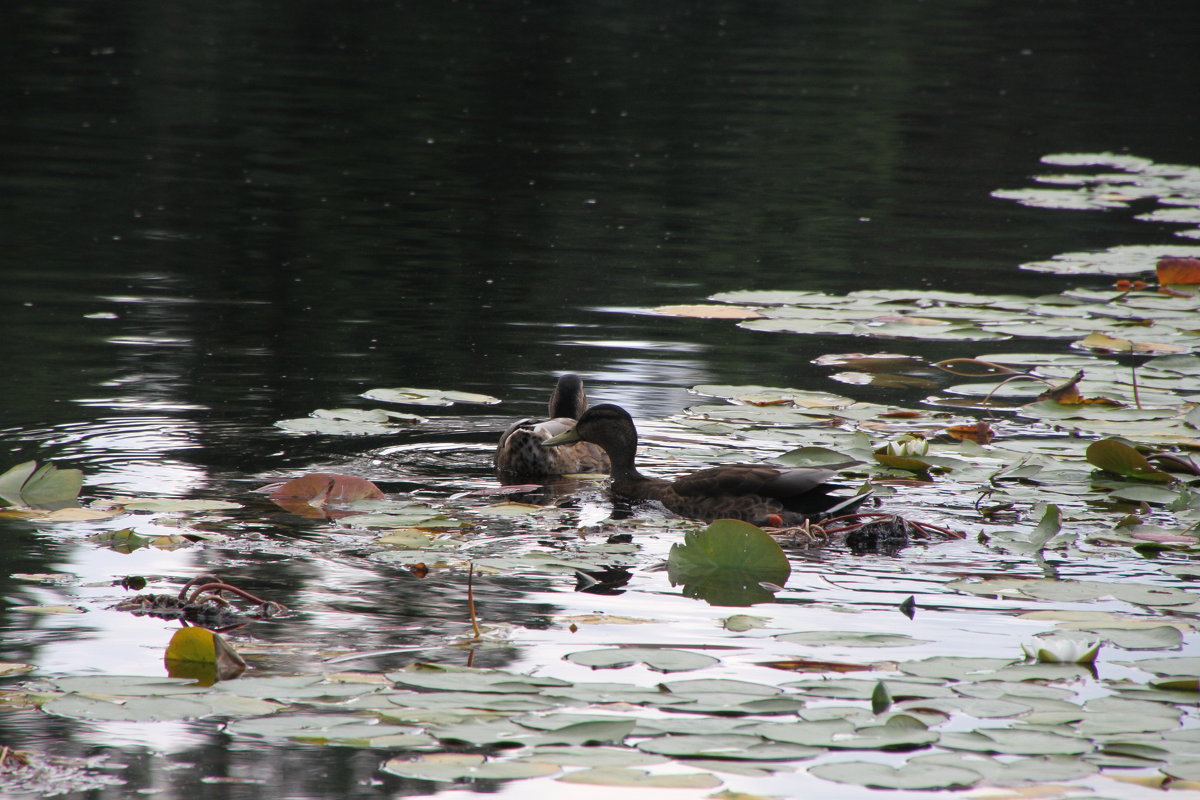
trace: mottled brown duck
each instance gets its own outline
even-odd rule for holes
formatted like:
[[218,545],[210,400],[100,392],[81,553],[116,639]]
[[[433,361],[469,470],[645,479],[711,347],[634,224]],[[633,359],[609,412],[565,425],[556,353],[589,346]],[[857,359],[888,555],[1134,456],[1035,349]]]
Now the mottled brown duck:
[[548,408],[549,420],[524,419],[513,423],[500,438],[494,457],[494,466],[502,477],[542,477],[575,473],[608,473],[610,460],[602,448],[597,445],[581,441],[559,447],[549,448],[543,447],[543,442],[574,427],[577,418],[587,410],[588,404],[582,380],[575,374],[565,374],[559,378],[550,399]]
[[826,482],[836,474],[833,470],[778,467],[764,464],[746,465],[725,465],[702,470],[673,480],[649,477],[640,473],[635,466],[635,455],[638,441],[635,423],[625,410],[613,404],[599,404],[583,413],[572,428],[540,444],[548,448],[582,441],[598,445],[606,451],[611,462],[611,492],[625,499],[658,501],[669,510],[681,516],[708,521],[723,518],[741,519],[759,525],[794,525],[835,513],[849,513],[866,499],[866,495],[847,498],[829,494],[838,486]]

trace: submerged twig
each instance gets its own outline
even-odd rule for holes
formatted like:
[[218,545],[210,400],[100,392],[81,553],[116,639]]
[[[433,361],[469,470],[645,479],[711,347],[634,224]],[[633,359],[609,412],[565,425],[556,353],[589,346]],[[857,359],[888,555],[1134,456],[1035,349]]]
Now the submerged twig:
[[478,621],[473,593],[473,572],[474,566],[472,561],[468,569],[468,577],[467,594],[469,614],[475,639],[481,638],[481,630]]

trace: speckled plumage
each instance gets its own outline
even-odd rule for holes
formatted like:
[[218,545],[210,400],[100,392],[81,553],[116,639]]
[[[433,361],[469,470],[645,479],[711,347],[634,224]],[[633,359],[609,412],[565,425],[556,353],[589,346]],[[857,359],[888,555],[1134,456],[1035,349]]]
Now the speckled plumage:
[[631,417],[624,409],[612,404],[601,404],[590,409],[579,417],[575,426],[547,443],[550,448],[574,441],[590,442],[604,448],[611,461],[611,490],[616,496],[636,500],[654,500],[680,516],[709,521],[722,518],[740,519],[757,524],[799,524],[808,519],[821,516],[835,507],[844,506],[839,511],[846,513],[862,501],[828,494],[835,486],[825,482],[836,474],[833,470],[777,467],[766,465],[724,465],[703,470],[672,480],[643,476],[634,464],[637,442],[636,428]]
[[549,402],[549,420],[524,419],[513,423],[500,438],[494,457],[495,468],[503,477],[540,477],[576,473],[605,473],[609,471],[609,458],[599,446],[582,441],[560,447],[548,448],[542,446],[542,442],[570,430],[575,424],[577,418],[586,411],[588,404],[582,380],[574,374],[565,374],[559,378]]

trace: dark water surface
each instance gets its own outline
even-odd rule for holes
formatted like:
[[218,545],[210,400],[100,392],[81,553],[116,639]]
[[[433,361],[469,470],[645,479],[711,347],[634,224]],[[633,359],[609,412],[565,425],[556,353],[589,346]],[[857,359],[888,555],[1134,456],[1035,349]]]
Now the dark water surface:
[[[52,1],[11,5],[0,13],[3,118],[0,133],[0,359],[5,377],[0,413],[0,469],[31,458],[85,470],[85,495],[229,496],[317,465],[373,474],[389,491],[453,491],[490,485],[490,447],[508,419],[538,413],[557,372],[580,372],[595,399],[619,402],[640,419],[658,419],[696,401],[685,390],[698,383],[761,384],[860,393],[868,401],[914,402],[922,393],[835,387],[813,357],[876,346],[840,338],[767,336],[720,322],[626,313],[730,290],[900,288],[1035,294],[1063,289],[1061,278],[1019,271],[1018,264],[1068,251],[1169,240],[1171,229],[1115,212],[1048,212],[990,198],[992,189],[1026,185],[1044,153],[1114,151],[1185,164],[1199,160],[1200,4],[1131,2],[633,3],[268,2],[79,4]],[[210,567],[237,573],[306,614],[293,629],[258,635],[412,649],[447,620],[461,621],[458,578],[418,583],[403,571],[357,559],[351,546],[323,563],[302,545],[311,528],[262,526],[258,540],[185,556],[148,550],[125,556],[0,519],[2,574],[64,571],[83,581],[73,599],[108,598],[117,575],[188,576]],[[205,775],[252,772],[267,785],[206,784],[204,797],[376,797],[433,791],[432,785],[378,780],[379,753],[330,747],[261,749],[179,724],[168,749],[185,756],[166,770],[139,731],[33,718],[0,726],[7,744],[79,754],[116,747],[130,788],[174,798]],[[101,606],[79,620],[37,622],[7,607],[52,600],[2,576],[0,659],[31,662],[47,673],[159,673],[162,644]],[[369,407],[358,394],[379,386],[440,387],[498,395],[504,406],[416,412],[447,417],[409,436],[363,439],[289,436],[271,424],[318,408]],[[514,576],[492,586],[491,620],[528,624],[567,600]],[[925,357],[974,356],[973,346],[904,342],[898,351]],[[486,656],[486,665],[522,667],[516,647]],[[399,465],[362,454],[390,446]],[[257,665],[295,670],[282,656]],[[397,667],[385,659],[351,668]]]

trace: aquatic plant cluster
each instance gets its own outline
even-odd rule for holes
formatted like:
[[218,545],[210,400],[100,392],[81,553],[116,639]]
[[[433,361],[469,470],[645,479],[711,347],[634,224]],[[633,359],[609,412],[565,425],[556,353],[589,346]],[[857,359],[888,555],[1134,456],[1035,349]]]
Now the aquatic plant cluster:
[[[43,676],[27,665],[0,665],[25,681],[0,691],[0,706],[96,723],[189,720],[250,744],[350,747],[375,752],[388,778],[488,787],[505,780],[794,796],[845,783],[865,798],[876,789],[955,792],[989,787],[996,797],[1131,797],[1127,792],[1200,787],[1200,660],[1193,653],[1200,621],[1200,467],[1200,302],[1190,268],[1200,247],[1174,244],[1068,254],[1022,267],[1091,280],[1041,297],[898,289],[847,293],[728,290],[696,304],[635,310],[771,334],[843,334],[857,342],[957,342],[979,347],[972,357],[933,362],[905,352],[829,354],[818,359],[844,387],[898,387],[926,394],[910,408],[845,395],[777,386],[697,385],[698,403],[665,420],[639,420],[639,464],[666,476],[747,460],[748,451],[794,468],[843,464],[839,478],[851,491],[869,488],[883,510],[966,538],[917,540],[898,556],[869,555],[840,572],[825,565],[846,558],[840,540],[809,528],[772,535],[744,523],[703,525],[642,504],[616,514],[599,475],[534,486],[478,486],[452,475],[432,478],[391,457],[415,452],[380,446],[370,457],[421,490],[387,496],[368,481],[320,472],[269,490],[273,508],[322,526],[324,553],[474,587],[514,576],[542,582],[562,611],[547,612],[543,629],[502,624],[463,605],[459,620],[403,655],[403,669],[344,669],[341,664],[367,656],[351,646],[312,642],[277,647],[229,632],[191,644],[241,661],[247,672],[232,680],[116,675]],[[118,550],[272,546],[237,537],[269,512],[249,501],[109,497],[73,504],[82,476],[31,462],[0,476],[0,497],[36,526],[87,526],[90,545]],[[1039,179],[1038,188],[995,192],[996,198],[1075,213],[1157,203],[1144,219],[1182,225],[1181,238],[1197,238],[1200,170],[1108,154],[1047,156],[1046,162],[1082,171]],[[478,425],[477,415],[427,417],[375,409],[324,409],[276,424],[293,436],[378,436],[413,429]],[[371,402],[448,407],[498,404],[487,395],[406,387],[366,392]],[[29,753],[0,761],[0,785],[32,765],[67,773],[76,789],[105,785],[88,764],[48,765]],[[185,615],[188,600],[171,590],[125,605],[133,613]],[[234,628],[255,617],[213,577],[221,624]],[[520,669],[474,668],[457,662],[522,649],[533,654]],[[282,652],[308,669],[263,668]],[[643,616],[614,600],[629,590]],[[28,613],[77,613],[67,605]],[[823,563],[810,547],[833,551]],[[477,448],[489,459],[494,439]]]

